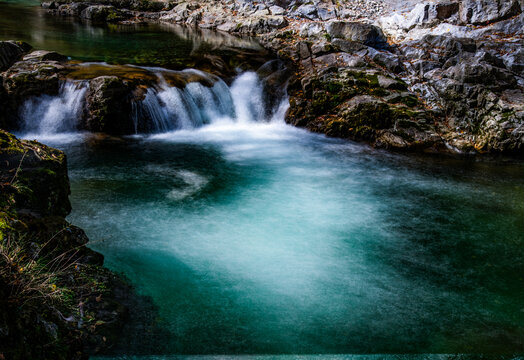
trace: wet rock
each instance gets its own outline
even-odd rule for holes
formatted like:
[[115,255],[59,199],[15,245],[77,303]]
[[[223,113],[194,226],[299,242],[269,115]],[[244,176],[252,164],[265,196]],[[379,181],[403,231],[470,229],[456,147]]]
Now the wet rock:
[[68,60],[68,57],[53,51],[38,50],[30,53],[24,56],[23,59],[25,61],[31,60],[32,61],[64,61]]
[[61,63],[53,61],[40,61],[31,59],[17,62],[6,71],[3,76],[3,85],[8,99],[9,107],[12,111],[8,116],[12,125],[16,123],[16,118],[18,110],[25,100],[33,96],[37,96],[45,94],[52,95],[58,95],[60,78],[60,73],[65,69]]
[[97,132],[104,132],[108,134],[116,135],[129,134],[134,133],[134,126],[131,119],[131,112],[132,108],[131,104],[132,96],[131,90],[127,83],[115,76],[101,76],[90,81],[89,88],[86,97],[86,108],[87,114],[83,128],[90,131]]
[[81,11],[80,16],[81,18],[95,22],[115,22],[120,21],[126,19],[122,12],[118,10],[114,7],[110,5],[93,5],[88,7]]

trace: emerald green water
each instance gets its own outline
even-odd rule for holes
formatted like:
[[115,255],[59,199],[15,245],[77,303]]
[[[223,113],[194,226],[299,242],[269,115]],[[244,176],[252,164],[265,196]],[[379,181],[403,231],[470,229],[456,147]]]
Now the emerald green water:
[[115,142],[81,143],[64,146],[69,156],[73,209],[70,220],[87,230],[93,248],[106,255],[106,265],[127,275],[141,293],[150,296],[159,309],[158,324],[169,332],[169,340],[132,336],[126,348],[130,354],[251,354],[512,353],[524,352],[524,237],[524,168],[522,164],[500,164],[387,154],[361,145],[315,135],[280,124],[233,126],[210,125],[201,129]]

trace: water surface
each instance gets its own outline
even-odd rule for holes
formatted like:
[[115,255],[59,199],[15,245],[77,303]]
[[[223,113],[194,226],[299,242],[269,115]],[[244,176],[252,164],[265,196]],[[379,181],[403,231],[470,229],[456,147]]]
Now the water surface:
[[520,164],[499,164],[387,154],[361,145],[314,135],[280,124],[217,124],[197,129],[135,139],[80,143],[64,146],[70,161],[73,210],[70,220],[87,230],[93,248],[105,254],[108,266],[127,275],[141,293],[151,296],[160,311],[158,322],[171,334],[169,342],[157,344],[153,338],[131,351],[136,353],[199,354],[481,353],[516,353],[524,351],[523,263],[524,205],[524,167]]
[[265,61],[267,54],[255,40],[248,38],[241,38],[218,32],[196,30],[173,24],[158,22],[122,25],[118,24],[93,24],[70,17],[56,16],[49,14],[39,6],[40,2],[31,0],[15,1],[0,0],[0,40],[16,40],[25,41],[37,49],[56,51],[77,60],[88,61],[101,61],[113,64],[133,64],[147,66],[151,65],[180,70],[189,67],[221,72],[228,68],[250,68]]

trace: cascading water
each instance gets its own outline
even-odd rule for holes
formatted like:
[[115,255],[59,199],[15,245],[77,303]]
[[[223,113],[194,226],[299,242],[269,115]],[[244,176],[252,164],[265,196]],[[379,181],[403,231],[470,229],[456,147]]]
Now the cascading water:
[[[260,80],[255,72],[246,72],[233,81],[230,87],[221,79],[216,80],[213,86],[209,87],[199,82],[190,82],[182,89],[168,85],[164,79],[160,77],[159,89],[149,88],[143,101],[135,103],[134,118],[135,129],[140,128],[140,122],[146,119],[150,120],[152,132],[158,133],[180,129],[189,129],[198,127],[218,121],[228,121],[241,123],[271,121],[265,118],[265,105],[263,99],[263,88]],[[196,72],[202,76],[207,76],[201,72]],[[188,70],[195,73],[197,70]]]
[[[203,81],[190,81],[182,88],[168,84],[161,71],[156,69],[155,74],[158,78],[157,86],[149,87],[141,100],[135,99],[132,103],[131,119],[134,125],[135,133],[162,133],[171,131],[192,129],[216,122],[249,123],[274,121],[277,117],[282,118],[287,104],[286,98],[278,109],[267,111],[265,102],[263,84],[255,72],[246,72],[237,77],[229,87],[223,80],[200,71],[191,69],[183,71],[184,75],[195,76]],[[44,95],[27,100],[20,113],[24,125],[23,129],[26,133],[48,135],[75,131],[80,129],[81,120],[85,106],[88,82],[65,81],[57,96]],[[280,116],[267,117],[267,113],[280,114]]]
[[24,103],[20,112],[21,119],[23,120],[23,129],[25,132],[46,135],[75,131],[78,127],[77,123],[81,116],[84,99],[87,88],[84,82],[74,82],[72,81],[63,83],[57,96],[43,95],[29,99]]

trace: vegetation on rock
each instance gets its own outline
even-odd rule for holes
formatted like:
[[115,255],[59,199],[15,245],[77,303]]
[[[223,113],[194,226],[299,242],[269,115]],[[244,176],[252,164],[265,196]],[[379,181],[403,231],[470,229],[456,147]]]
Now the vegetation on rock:
[[71,208],[68,198],[69,190],[65,153],[33,141],[20,140],[5,131],[0,130],[0,195],[0,354],[7,359],[82,359],[114,342],[127,310],[123,303],[122,294],[118,300],[115,293],[130,294],[130,288],[111,272],[102,267],[103,256],[85,247],[88,240],[83,231],[64,220]]

